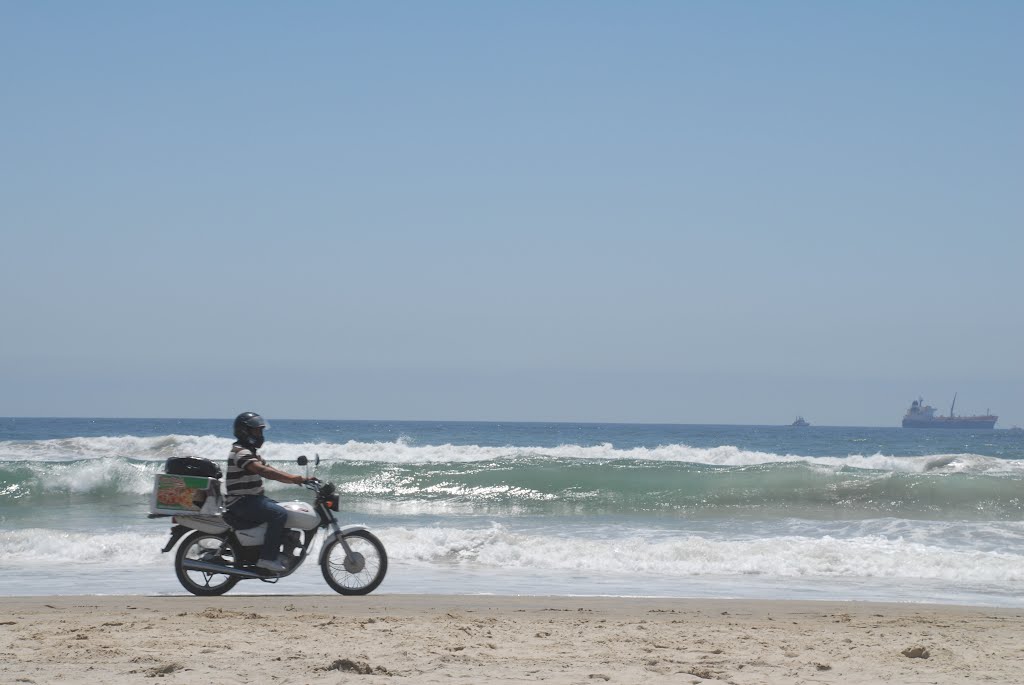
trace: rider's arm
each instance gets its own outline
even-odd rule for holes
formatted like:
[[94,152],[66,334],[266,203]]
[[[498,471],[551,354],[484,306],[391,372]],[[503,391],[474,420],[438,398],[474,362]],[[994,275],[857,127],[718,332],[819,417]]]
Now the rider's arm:
[[307,481],[305,477],[297,475],[293,475],[277,469],[269,465],[256,460],[254,460],[245,465],[245,470],[258,475],[264,478],[292,484],[300,485]]

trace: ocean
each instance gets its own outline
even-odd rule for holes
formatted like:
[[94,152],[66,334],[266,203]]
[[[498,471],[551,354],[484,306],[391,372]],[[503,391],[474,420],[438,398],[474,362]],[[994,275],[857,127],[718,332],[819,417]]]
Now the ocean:
[[[278,420],[271,418],[263,455],[277,467],[299,474],[297,456],[321,457],[316,476],[336,483],[342,493],[341,522],[366,524],[386,545],[391,566],[379,592],[870,600],[1020,607],[1024,599],[1024,432],[1003,430],[974,431],[885,428],[689,425]],[[0,595],[95,594],[186,594],[175,578],[172,555],[159,552],[168,537],[169,518],[148,519],[151,484],[167,457],[192,455],[224,463],[230,444],[231,419],[132,419],[0,418]],[[243,580],[231,594],[331,594],[313,560],[277,584]],[[307,499],[305,489],[269,482],[268,494],[278,500]]]

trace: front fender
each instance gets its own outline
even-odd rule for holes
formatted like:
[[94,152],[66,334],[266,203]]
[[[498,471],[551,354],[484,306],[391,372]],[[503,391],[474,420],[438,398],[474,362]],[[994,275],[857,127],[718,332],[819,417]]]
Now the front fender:
[[318,563],[323,566],[328,546],[331,541],[336,539],[340,542],[342,537],[357,531],[368,531],[368,527],[361,525],[350,525],[339,528],[338,532],[328,534],[325,539],[320,551]]

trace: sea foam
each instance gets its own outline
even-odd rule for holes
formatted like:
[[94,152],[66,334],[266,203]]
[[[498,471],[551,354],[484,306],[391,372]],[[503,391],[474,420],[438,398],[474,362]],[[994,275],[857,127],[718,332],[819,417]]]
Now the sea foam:
[[[512,569],[660,577],[727,576],[811,577],[857,579],[878,578],[939,581],[1004,587],[1024,581],[1024,555],[990,550],[952,549],[935,544],[877,535],[847,537],[780,535],[758,538],[725,538],[695,534],[645,535],[639,531],[602,537],[575,532],[571,527],[559,532],[516,530],[502,523],[480,528],[387,526],[374,531],[386,544],[389,556],[398,569],[414,572],[416,566],[458,565],[473,569]],[[166,532],[72,532],[30,528],[0,532],[0,551],[6,567],[23,569],[54,564],[75,564],[141,568],[166,565],[170,573],[172,557],[159,552],[167,537]],[[320,541],[312,550],[314,560]]]
[[[325,461],[347,461],[398,464],[464,463],[542,458],[586,461],[613,460],[685,463],[735,467],[779,463],[803,463],[826,469],[857,469],[916,473],[939,472],[1024,474],[1024,461],[971,454],[938,454],[918,456],[864,455],[807,456],[747,450],[728,445],[706,448],[677,444],[619,449],[610,443],[595,445],[566,444],[553,447],[457,445],[417,445],[405,438],[386,442],[345,442],[269,443],[261,453],[269,461],[277,463],[294,462],[299,455],[318,456]],[[229,439],[209,436],[166,435],[154,437],[135,436],[74,438],[20,442],[10,441],[0,442],[0,462],[61,462],[113,458],[161,462],[172,456],[195,456],[223,463],[232,444]]]

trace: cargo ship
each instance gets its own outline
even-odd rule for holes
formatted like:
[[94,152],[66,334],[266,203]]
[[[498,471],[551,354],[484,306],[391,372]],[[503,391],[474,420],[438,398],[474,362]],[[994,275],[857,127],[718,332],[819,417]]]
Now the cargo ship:
[[910,407],[904,416],[902,422],[902,427],[923,428],[985,429],[993,429],[998,417],[989,413],[984,415],[964,416],[956,416],[953,412],[956,400],[955,393],[949,416],[935,416],[935,408],[924,404],[923,398],[913,401]]
[[802,416],[797,416],[795,420],[791,424],[791,426],[802,427],[807,427],[811,425],[807,422]]

